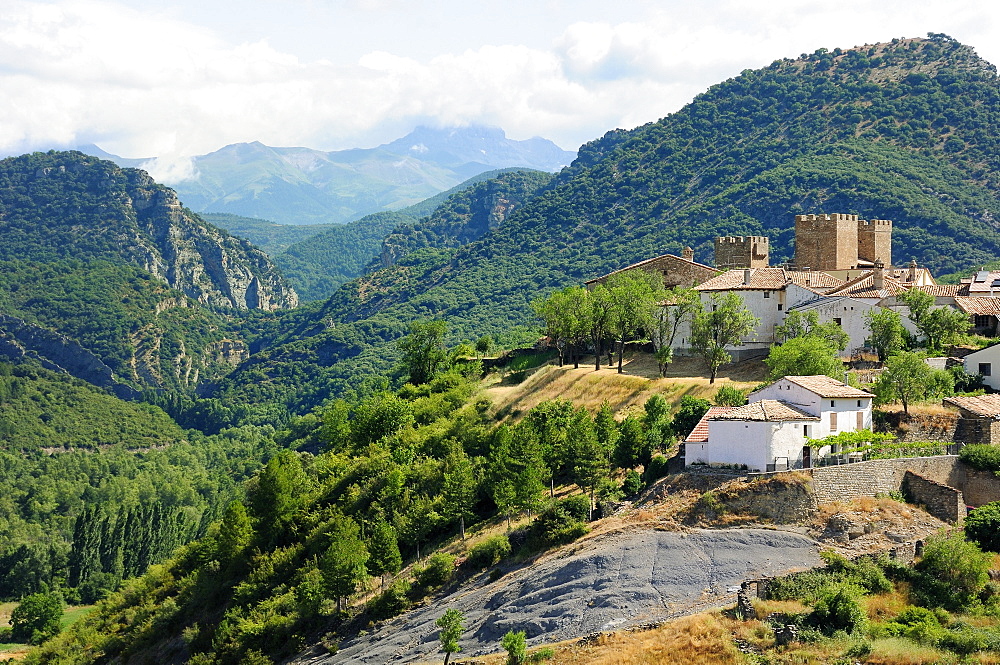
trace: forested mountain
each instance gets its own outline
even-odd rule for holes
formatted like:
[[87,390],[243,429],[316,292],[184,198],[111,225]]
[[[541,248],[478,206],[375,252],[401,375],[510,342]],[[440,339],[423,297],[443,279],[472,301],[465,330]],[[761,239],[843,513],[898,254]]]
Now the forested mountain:
[[208,224],[181,207],[175,192],[154,182],[144,171],[126,168],[76,152],[48,152],[10,158],[0,161],[0,260],[54,261],[63,259],[102,260],[139,266],[197,301],[211,306],[269,310],[295,306],[297,298],[263,252],[246,242]]
[[[421,219],[429,216],[440,206],[456,194],[484,181],[502,178],[505,173],[533,173],[526,170],[504,169],[481,173],[450,189],[411,206],[399,210],[375,213],[341,226],[335,226],[324,232],[290,246],[285,252],[272,257],[292,284],[303,301],[326,299],[342,284],[363,274],[366,267],[378,257],[384,240],[393,229],[414,227]],[[540,181],[544,177],[539,171],[534,177]]]
[[215,226],[247,240],[266,253],[272,260],[291,246],[314,237],[334,228],[340,228],[340,225],[330,224],[295,225],[281,224],[264,219],[245,217],[227,213],[201,213],[200,216],[206,221]]
[[179,428],[159,407],[124,402],[84,382],[28,365],[0,363],[0,466],[3,470],[3,498],[0,502],[0,598],[11,600],[61,583],[87,603],[116,587],[123,577],[137,575],[180,545],[203,533],[207,524],[218,516],[240,481],[256,470],[262,457],[275,451],[267,432],[248,427],[209,437]]
[[[291,394],[283,385],[293,363],[326,391],[391,362],[391,342],[414,319],[447,318],[453,339],[495,333],[533,320],[528,303],[552,290],[654,255],[694,247],[697,260],[710,262],[713,238],[724,233],[770,235],[773,263],[792,257],[794,213],[844,212],[894,221],[894,257],[899,264],[911,258],[939,273],[985,262],[1000,253],[1000,151],[1000,89],[995,69],[967,47],[943,35],[848,49],[820,50],[793,60],[781,60],[712,87],[675,114],[630,131],[616,130],[581,148],[578,159],[501,225],[479,240],[456,249],[401,258],[397,264],[345,285],[308,322],[298,321],[299,339],[271,346],[245,366],[254,382],[266,377],[270,395]],[[227,378],[223,391],[243,396],[246,380],[237,373]]]
[[267,219],[286,224],[344,223],[365,215],[400,208],[421,201],[485,171],[514,167],[555,171],[570,162],[576,154],[559,148],[548,140],[538,138],[522,141],[508,139],[502,129],[483,127],[436,129],[422,127],[395,141],[371,149],[354,149],[329,152],[304,148],[266,146],[258,142],[231,145],[192,160],[197,177],[172,184],[186,205],[198,212],[228,213]]

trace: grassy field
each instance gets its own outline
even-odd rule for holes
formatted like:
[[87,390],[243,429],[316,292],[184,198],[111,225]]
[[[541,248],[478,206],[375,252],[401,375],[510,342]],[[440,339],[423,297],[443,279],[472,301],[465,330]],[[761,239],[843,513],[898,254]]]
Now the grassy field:
[[530,373],[520,382],[506,380],[498,382],[486,391],[502,418],[518,418],[542,401],[565,398],[596,413],[604,399],[608,400],[615,411],[622,415],[631,409],[641,409],[645,401],[655,393],[663,394],[669,402],[676,403],[686,394],[711,400],[720,386],[731,385],[744,390],[757,385],[766,378],[767,368],[761,361],[746,361],[723,366],[714,384],[710,384],[705,366],[701,360],[692,358],[679,358],[670,365],[666,377],[660,378],[655,360],[650,354],[638,352],[626,357],[622,374],[618,374],[616,367],[603,367],[600,371],[594,371],[593,356],[586,356],[577,370],[571,364],[560,368],[553,361]]
[[[7,642],[0,642],[0,659],[18,661],[26,654],[30,647],[26,644]],[[92,609],[93,605],[67,606],[61,622],[64,629],[74,623],[85,615]],[[9,627],[11,613],[17,606],[18,602],[0,603],[0,628]]]

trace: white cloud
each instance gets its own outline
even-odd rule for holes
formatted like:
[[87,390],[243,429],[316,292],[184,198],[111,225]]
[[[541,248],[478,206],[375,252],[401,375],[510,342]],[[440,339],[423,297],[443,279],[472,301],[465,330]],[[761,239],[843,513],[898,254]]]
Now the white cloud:
[[[269,145],[299,145],[327,149],[366,145],[396,138],[418,121],[440,125],[481,123],[500,126],[517,139],[541,134],[570,149],[615,127],[633,127],[671,113],[713,83],[777,59],[815,50],[941,31],[977,46],[984,57],[1000,57],[995,18],[1000,9],[971,0],[950,3],[848,0],[833,4],[814,0],[729,0],[647,3],[626,1],[620,12],[610,3],[512,2],[511,11],[535,11],[531,45],[509,31],[496,30],[485,14],[466,3],[452,5],[453,22],[440,24],[440,35],[427,31],[434,22],[424,18],[411,43],[351,52],[335,50],[347,32],[379,31],[379,20],[413,16],[410,4],[395,0],[343,0],[309,16],[341,18],[329,33],[329,58],[299,57],[293,47],[275,48],[258,27],[251,39],[233,40],[231,32],[183,21],[177,4],[153,11],[100,0],[3,0],[0,30],[0,152],[92,142],[112,152],[132,157],[160,157],[150,165],[165,180],[194,176],[187,156],[209,152],[229,143],[258,140]],[[444,31],[466,31],[475,45],[421,56]],[[293,1],[247,4],[255,19],[268,15],[285,34],[295,27],[279,24]],[[356,33],[350,43],[364,43],[364,36]]]

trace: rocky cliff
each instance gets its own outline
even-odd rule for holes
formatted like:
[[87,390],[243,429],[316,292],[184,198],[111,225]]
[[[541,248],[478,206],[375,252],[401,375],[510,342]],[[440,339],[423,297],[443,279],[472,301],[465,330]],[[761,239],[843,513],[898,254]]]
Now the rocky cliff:
[[136,264],[204,305],[234,308],[272,310],[296,306],[298,298],[265,254],[250,244],[208,224],[182,206],[174,191],[156,183],[142,170],[127,168],[77,152],[52,152],[19,156],[0,161],[0,258],[45,261],[60,259],[102,259]]

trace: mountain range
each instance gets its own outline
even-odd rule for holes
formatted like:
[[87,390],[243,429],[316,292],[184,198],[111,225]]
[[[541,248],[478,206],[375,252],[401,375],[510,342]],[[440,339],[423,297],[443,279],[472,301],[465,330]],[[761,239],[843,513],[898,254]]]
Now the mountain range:
[[[547,139],[511,140],[498,128],[476,126],[460,128],[437,129],[421,126],[402,138],[374,148],[325,151],[299,147],[272,147],[256,142],[234,144],[191,159],[194,177],[170,183],[186,206],[199,213],[224,213],[264,219],[284,224],[344,223],[372,213],[404,208],[447,190],[480,173],[501,168],[518,167],[554,172],[571,162],[576,153],[563,150]],[[146,165],[150,160],[122,159],[91,145],[79,149],[129,167]]]

